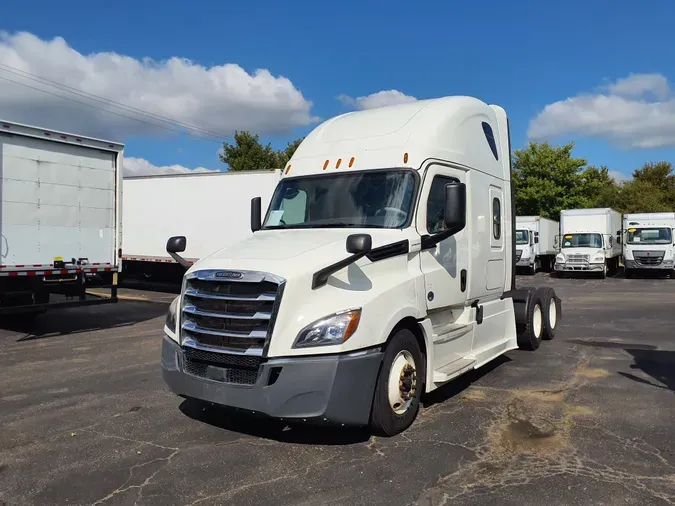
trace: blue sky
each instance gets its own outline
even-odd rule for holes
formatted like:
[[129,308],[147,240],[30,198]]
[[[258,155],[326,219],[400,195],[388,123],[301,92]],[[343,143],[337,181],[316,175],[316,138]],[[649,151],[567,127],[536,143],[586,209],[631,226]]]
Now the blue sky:
[[[395,90],[418,99],[465,93],[505,107],[510,116],[513,147],[524,146],[530,122],[548,105],[582,94],[586,99],[549,110],[537,126],[553,143],[573,139],[577,142],[576,155],[625,174],[649,160],[675,161],[675,104],[668,89],[655,99],[639,96],[659,78],[675,82],[674,35],[675,1],[653,0],[641,4],[625,1],[587,1],[548,2],[525,0],[482,2],[428,2],[415,6],[409,2],[374,3],[343,1],[338,4],[317,2],[195,2],[119,0],[104,6],[94,2],[16,2],[3,11],[0,28],[10,34],[26,31],[45,42],[61,36],[70,48],[84,55],[109,51],[141,60],[147,57],[157,61],[179,56],[209,68],[233,62],[250,73],[263,67],[276,77],[283,76],[312,104],[310,114],[323,119],[350,109],[338,96],[363,97],[384,90]],[[218,145],[182,135],[177,137],[122,130],[127,156],[142,158],[155,165],[218,168]],[[633,74],[651,76],[650,85],[615,97],[618,102],[594,100],[611,94],[605,87]],[[278,146],[311,130],[313,124],[296,124],[262,137]],[[0,100],[0,117],[22,115],[18,109],[4,108]],[[638,125],[640,142],[631,141],[630,124]],[[618,106],[626,106],[628,113],[616,114]],[[635,148],[636,144],[655,147]]]

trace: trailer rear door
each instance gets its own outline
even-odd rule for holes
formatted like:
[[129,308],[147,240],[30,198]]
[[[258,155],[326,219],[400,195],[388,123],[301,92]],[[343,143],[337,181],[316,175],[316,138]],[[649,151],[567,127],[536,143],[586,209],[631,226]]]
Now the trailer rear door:
[[2,134],[0,138],[0,221],[2,265],[50,265],[59,257],[68,263],[73,259],[86,258],[91,263],[116,265],[116,214],[115,203],[117,172],[116,162],[118,153],[20,135]]

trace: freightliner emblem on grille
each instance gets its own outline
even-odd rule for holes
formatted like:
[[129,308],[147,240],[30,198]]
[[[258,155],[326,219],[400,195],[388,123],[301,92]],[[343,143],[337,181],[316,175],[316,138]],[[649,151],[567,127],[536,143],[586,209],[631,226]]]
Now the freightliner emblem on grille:
[[234,279],[240,279],[244,276],[241,272],[229,271],[220,271],[215,273],[215,277],[219,278]]

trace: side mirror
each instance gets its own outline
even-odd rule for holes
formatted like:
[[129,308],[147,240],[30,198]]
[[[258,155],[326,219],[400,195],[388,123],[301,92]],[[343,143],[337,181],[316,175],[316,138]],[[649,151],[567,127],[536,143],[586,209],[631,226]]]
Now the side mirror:
[[254,232],[258,231],[262,228],[261,205],[261,197],[255,197],[251,199],[250,221],[251,231]]
[[187,241],[185,236],[174,236],[169,238],[166,245],[166,250],[169,254],[174,253],[181,253],[185,251]]
[[187,241],[185,236],[174,236],[169,238],[166,245],[166,250],[174,260],[184,268],[189,269],[191,265],[188,261],[181,257],[178,253],[181,253],[185,251]]
[[538,233],[535,233],[534,239],[534,243],[537,244],[539,243],[539,238]]
[[367,234],[352,234],[347,237],[346,244],[346,249],[348,253],[355,254],[365,254],[369,252],[372,248],[372,239],[371,235]]
[[454,234],[462,230],[466,224],[466,185],[463,183],[452,183],[445,186],[445,205],[444,220],[447,230]]

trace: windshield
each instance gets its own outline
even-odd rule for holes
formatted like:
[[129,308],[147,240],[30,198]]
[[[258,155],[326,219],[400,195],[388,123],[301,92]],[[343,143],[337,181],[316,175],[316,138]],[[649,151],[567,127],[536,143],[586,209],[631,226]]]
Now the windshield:
[[529,244],[528,230],[516,230],[516,244],[519,245],[525,245]]
[[594,248],[603,248],[602,236],[597,233],[583,233],[579,234],[567,234],[563,235],[562,248],[581,248],[585,247]]
[[270,207],[263,229],[292,228],[331,228],[352,227],[377,228],[403,228],[409,224],[412,212],[417,179],[414,171],[403,169],[394,170],[376,170],[283,179],[277,187],[271,200]]
[[627,242],[631,244],[671,244],[671,228],[662,227],[664,228],[629,228],[627,232],[628,232]]

